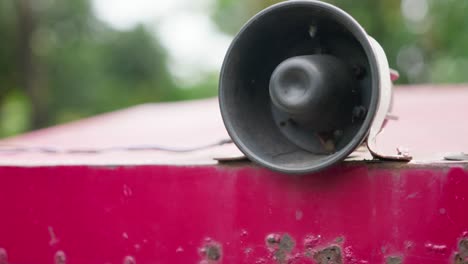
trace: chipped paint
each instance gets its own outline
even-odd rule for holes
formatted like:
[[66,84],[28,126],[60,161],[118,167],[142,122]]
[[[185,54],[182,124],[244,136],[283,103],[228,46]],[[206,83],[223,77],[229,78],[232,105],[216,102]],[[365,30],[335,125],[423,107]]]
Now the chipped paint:
[[242,229],[240,235],[241,237],[245,237],[248,236],[248,231],[244,229]]
[[66,264],[66,256],[64,252],[60,250],[56,252],[54,258],[54,263],[57,264]]
[[321,235],[313,236],[315,235],[307,235],[304,239],[304,247],[308,249],[312,249],[318,245],[319,242],[320,244],[321,239]]
[[52,226],[48,226],[48,230],[50,238],[49,245],[52,246],[56,245],[59,241],[56,235]]
[[123,261],[123,264],[136,264],[136,261],[134,257],[132,256],[126,256]]
[[348,247],[345,247],[343,251],[344,251],[344,259],[346,264],[366,264],[369,262],[364,260],[359,260],[353,253],[352,247],[350,246],[346,246]]
[[402,264],[403,262],[402,257],[400,256],[388,256],[386,259],[385,263],[388,264]]
[[468,264],[468,240],[466,237],[468,234],[465,234],[464,232],[463,236],[464,238],[459,241],[458,246],[458,252],[455,253],[454,258],[454,264]]
[[414,248],[414,242],[412,241],[405,241],[404,244],[406,250],[410,250]]
[[208,237],[206,238],[205,239],[205,245],[199,249],[199,252],[203,259],[200,263],[215,263],[219,262],[222,258],[222,248],[221,244],[212,240],[212,239]]
[[446,245],[438,245],[430,243],[427,243],[423,246],[425,246],[426,250],[429,250],[428,251],[440,254],[446,254],[448,249]]
[[269,250],[273,252],[273,257],[276,262],[281,264],[286,263],[289,257],[289,255],[292,251],[296,245],[294,239],[288,234],[283,234],[282,236],[278,234],[268,234],[265,240],[269,249]]
[[317,264],[341,264],[343,263],[341,251],[340,247],[336,245],[335,245],[328,247],[316,252],[313,257],[313,258]]

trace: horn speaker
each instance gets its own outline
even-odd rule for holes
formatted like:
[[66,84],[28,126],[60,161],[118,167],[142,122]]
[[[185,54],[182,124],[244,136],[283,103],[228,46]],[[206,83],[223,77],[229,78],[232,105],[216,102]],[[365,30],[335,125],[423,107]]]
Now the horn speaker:
[[315,172],[331,166],[343,160],[371,135],[379,132],[390,107],[391,93],[390,69],[383,50],[349,14],[334,6],[320,1],[287,1],[272,6],[255,15],[241,30],[234,39],[227,53],[221,71],[219,87],[219,103],[225,127],[236,145],[248,158],[261,165],[273,170],[288,173],[304,173]]

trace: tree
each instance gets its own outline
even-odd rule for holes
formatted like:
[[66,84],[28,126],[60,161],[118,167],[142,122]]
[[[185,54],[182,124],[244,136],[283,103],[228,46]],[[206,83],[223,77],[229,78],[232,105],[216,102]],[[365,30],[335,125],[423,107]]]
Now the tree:
[[[466,23],[466,14],[468,10],[468,2],[451,0],[446,1],[428,0],[363,0],[359,1],[339,0],[327,0],[331,3],[347,11],[361,23],[368,33],[379,41],[386,51],[391,66],[397,68],[401,74],[401,83],[414,83],[431,82],[436,83],[459,82],[468,82],[468,77],[465,72],[468,65],[466,43],[468,43],[468,23]],[[248,19],[261,10],[280,1],[278,0],[217,0],[216,7],[213,11],[212,16],[221,30],[234,35]]]
[[[34,129],[140,103],[175,99],[179,97],[166,66],[166,53],[156,38],[142,26],[125,31],[114,30],[94,17],[88,0],[61,1],[31,0],[0,0],[0,33],[3,39],[0,45],[0,90],[0,117],[3,121],[0,125],[0,136],[19,132],[25,129]],[[26,98],[25,108],[31,108],[27,117],[28,126],[17,129],[5,129],[5,122],[15,123],[3,108],[14,98]]]

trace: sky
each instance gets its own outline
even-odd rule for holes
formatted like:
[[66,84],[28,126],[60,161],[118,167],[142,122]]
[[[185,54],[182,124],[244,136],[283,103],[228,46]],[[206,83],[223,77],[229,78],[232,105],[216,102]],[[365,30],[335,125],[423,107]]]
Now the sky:
[[224,56],[233,37],[220,32],[215,25],[207,15],[215,0],[93,0],[93,8],[98,18],[118,29],[128,29],[140,23],[145,24],[156,33],[159,39],[168,51],[169,55],[169,67],[172,74],[182,83],[198,82],[205,73],[218,72],[221,66]]

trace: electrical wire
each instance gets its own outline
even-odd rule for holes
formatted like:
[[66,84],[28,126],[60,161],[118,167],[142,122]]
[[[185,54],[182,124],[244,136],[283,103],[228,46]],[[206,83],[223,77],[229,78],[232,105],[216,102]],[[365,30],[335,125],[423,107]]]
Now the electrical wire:
[[5,153],[9,154],[28,153],[34,152],[38,153],[49,154],[101,154],[111,152],[119,152],[126,151],[130,152],[147,151],[157,151],[177,153],[185,153],[209,149],[215,147],[233,143],[231,139],[226,139],[216,142],[204,145],[192,147],[174,147],[159,145],[155,145],[151,144],[147,145],[139,145],[121,146],[102,148],[58,148],[47,146],[40,146],[36,147],[28,146],[0,145],[0,154]]

